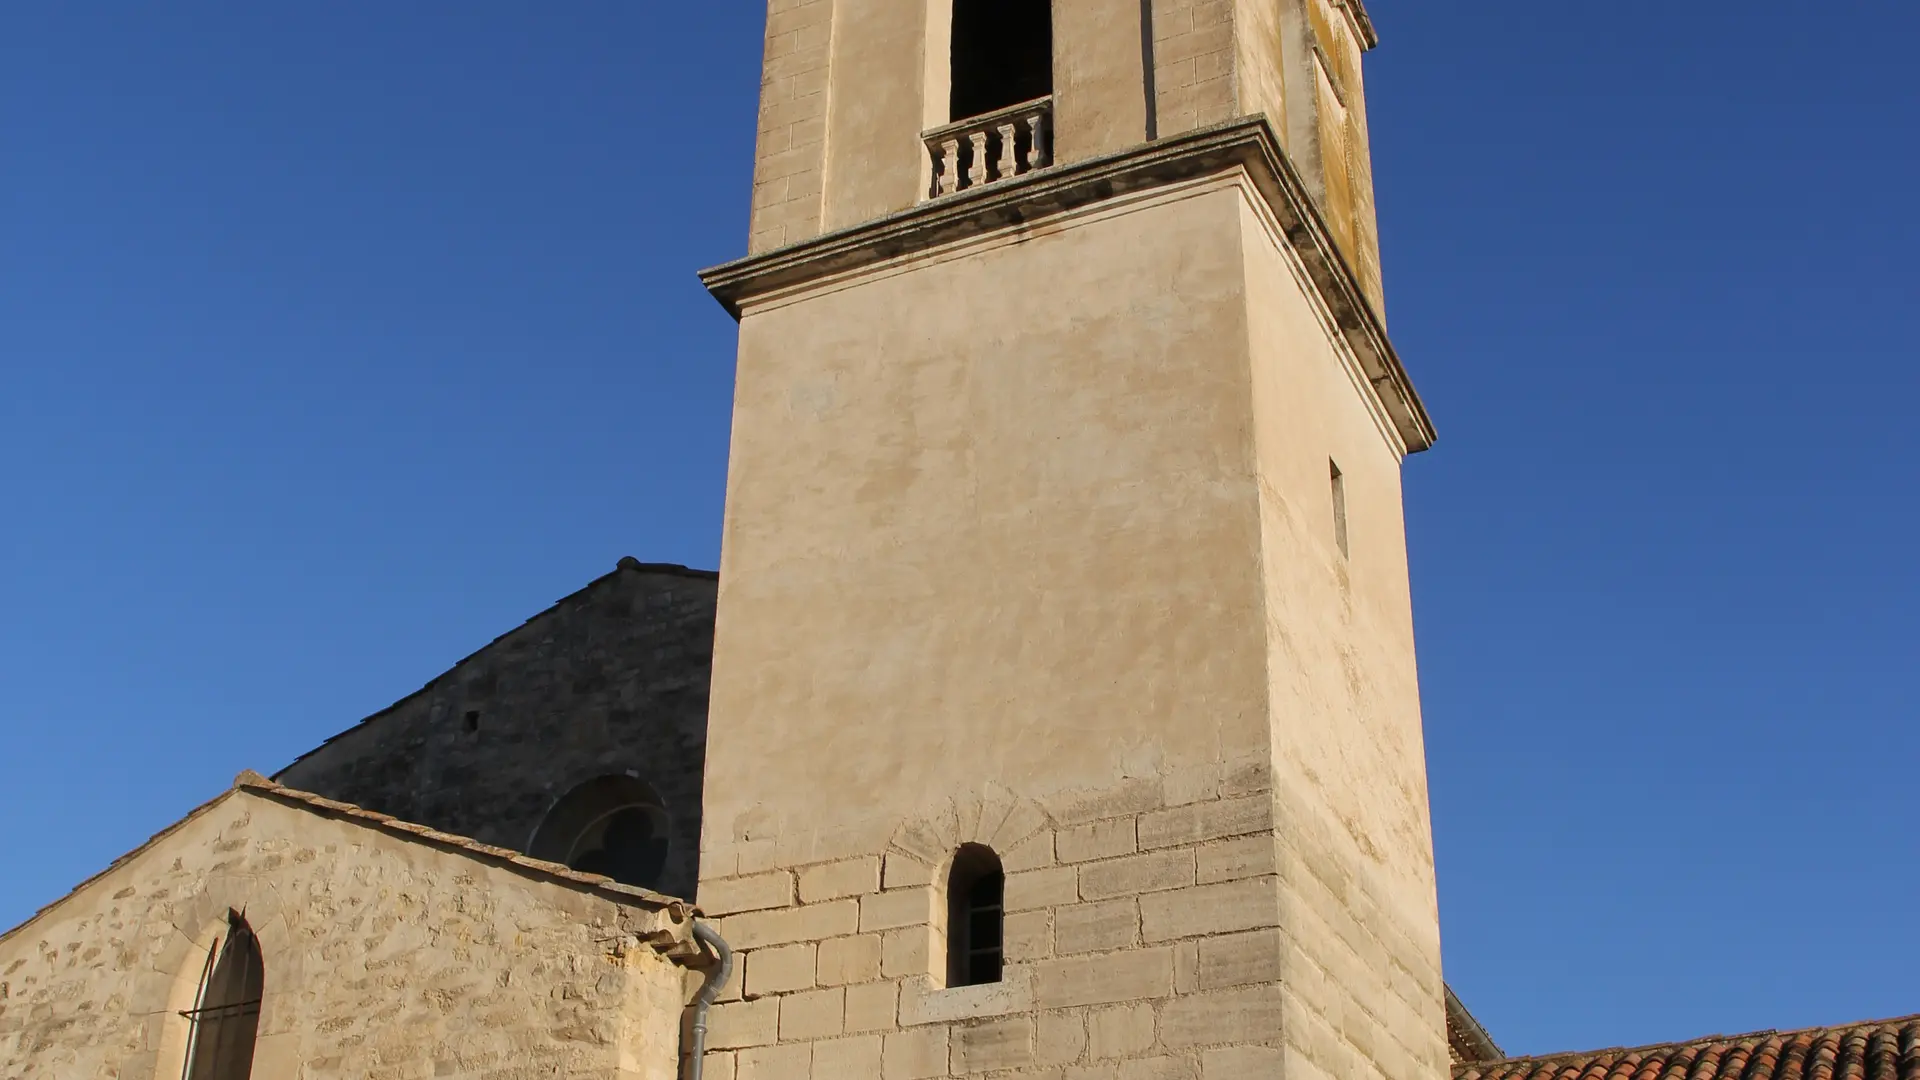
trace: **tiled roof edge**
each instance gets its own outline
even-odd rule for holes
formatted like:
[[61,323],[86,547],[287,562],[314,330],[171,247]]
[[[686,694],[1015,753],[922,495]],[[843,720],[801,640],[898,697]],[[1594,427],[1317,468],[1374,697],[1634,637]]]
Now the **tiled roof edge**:
[[0,933],[0,943],[4,943],[31,926],[51,912],[193,821],[235,794],[237,789],[230,788],[218,795],[196,806],[185,815],[131,850],[116,858],[104,868],[83,880],[52,901],[40,907],[30,916],[15,926]]
[[685,963],[702,955],[691,939],[691,920],[700,913],[696,906],[682,899],[530,857],[515,851],[404,821],[382,813],[281,785],[251,769],[238,774],[231,788],[204,803],[45,906],[24,921],[0,935],[2,944],[237,793],[270,799],[283,805],[388,833],[405,840],[425,843],[446,851],[515,870],[527,876],[627,904],[654,909],[662,914],[670,927],[649,943],[677,962]]
[[1540,1066],[1563,1062],[1590,1061],[1631,1057],[1658,1057],[1662,1054],[1723,1044],[1736,1045],[1762,1042],[1772,1039],[1793,1040],[1805,1037],[1848,1033],[1863,1030],[1905,1029],[1920,1026],[1920,1013],[1888,1018],[1787,1029],[1768,1029],[1732,1034],[1713,1034],[1692,1038],[1652,1044],[1563,1051],[1478,1062],[1466,1062],[1454,1067],[1455,1077],[1478,1076],[1497,1071],[1502,1075],[1512,1075],[1514,1066]]
[[580,872],[561,864],[533,858],[517,851],[405,821],[386,814],[282,785],[249,769],[235,778],[234,789],[261,794],[302,808],[345,819],[408,839],[421,841],[497,864],[509,864],[534,876],[578,889],[600,893],[624,903],[638,903],[666,911],[677,923],[695,914],[695,906],[680,898],[619,882],[605,876]]

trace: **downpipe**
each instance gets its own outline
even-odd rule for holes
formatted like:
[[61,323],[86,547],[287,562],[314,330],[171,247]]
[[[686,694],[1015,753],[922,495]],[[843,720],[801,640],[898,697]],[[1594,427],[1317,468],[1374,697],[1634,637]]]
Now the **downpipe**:
[[710,1009],[731,976],[734,957],[732,948],[706,921],[695,918],[691,934],[695,940],[713,949],[718,959],[718,965],[707,972],[700,990],[696,994],[691,1028],[690,1065],[687,1074],[688,1080],[702,1080]]

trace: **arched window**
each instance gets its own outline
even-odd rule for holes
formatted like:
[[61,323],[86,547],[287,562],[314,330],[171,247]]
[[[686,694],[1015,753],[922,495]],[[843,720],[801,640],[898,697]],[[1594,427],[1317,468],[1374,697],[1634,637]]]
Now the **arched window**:
[[556,803],[538,828],[529,847],[530,856],[561,863],[581,872],[605,875],[620,883],[654,889],[661,881],[668,854],[669,818],[654,788],[632,776],[603,776],[579,785]]
[[954,987],[999,982],[1002,976],[1004,915],[1003,911],[1004,875],[1001,862],[990,848],[969,843],[958,850],[947,883],[948,917],[947,925],[948,987]]
[[1052,33],[1050,0],[954,0],[951,46],[951,121],[958,121],[1052,94]]
[[185,1080],[248,1080],[251,1072],[264,986],[263,962],[257,940],[241,913],[229,911],[227,933],[211,948],[193,1009],[185,1013],[191,1024]]

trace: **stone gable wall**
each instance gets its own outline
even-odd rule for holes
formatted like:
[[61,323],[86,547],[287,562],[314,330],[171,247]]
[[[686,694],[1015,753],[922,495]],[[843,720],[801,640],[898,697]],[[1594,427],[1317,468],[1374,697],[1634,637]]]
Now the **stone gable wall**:
[[647,781],[666,803],[672,822],[668,863],[659,891],[692,898],[696,883],[716,581],[710,573],[626,566],[485,648],[407,699],[336,738],[275,776],[281,784],[522,852],[550,807],[575,786],[601,775],[628,773]]
[[25,1080],[86,1077],[174,1080],[183,1066],[185,1020],[209,944],[229,909],[242,911],[262,943],[265,995],[253,1075],[278,1080],[494,1080],[522,1076],[672,1080],[678,1053],[682,974],[653,944],[673,929],[664,910],[621,903],[246,792],[236,792],[0,941],[0,1076]]

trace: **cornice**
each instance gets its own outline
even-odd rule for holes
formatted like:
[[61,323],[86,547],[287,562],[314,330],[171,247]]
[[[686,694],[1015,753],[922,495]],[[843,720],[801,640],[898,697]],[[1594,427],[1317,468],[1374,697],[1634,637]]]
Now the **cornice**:
[[736,319],[753,299],[1007,229],[1032,226],[1052,217],[1119,196],[1242,168],[1263,197],[1365,373],[1369,384],[1410,453],[1429,449],[1436,438],[1433,425],[1384,328],[1264,116],[1253,116],[1160,139],[1116,154],[1049,168],[929,201],[890,216],[705,270],[699,275],[710,292]]
[[1380,44],[1379,36],[1362,0],[1335,0],[1336,5],[1343,8],[1353,23],[1364,51],[1370,51]]

